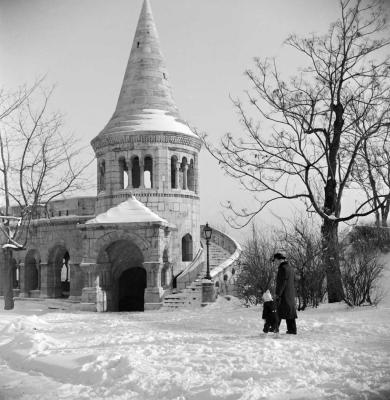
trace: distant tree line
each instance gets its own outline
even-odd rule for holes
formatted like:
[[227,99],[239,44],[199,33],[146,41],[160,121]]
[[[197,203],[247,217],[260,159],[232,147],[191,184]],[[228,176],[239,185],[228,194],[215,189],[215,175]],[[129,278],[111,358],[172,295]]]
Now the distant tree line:
[[[290,224],[270,233],[260,230],[253,225],[250,238],[244,244],[236,283],[238,295],[248,305],[261,303],[263,293],[268,289],[274,294],[275,275],[277,271],[270,261],[272,255],[277,251],[282,251],[295,271],[296,297],[298,311],[302,311],[309,307],[318,307],[320,303],[327,299],[326,270],[322,261],[323,257],[321,243],[320,225],[311,220],[300,217]],[[341,278],[343,290],[343,301],[350,306],[377,305],[383,296],[383,289],[380,285],[383,271],[383,264],[381,260],[383,242],[379,242],[372,236],[367,236],[367,231],[374,229],[366,226],[358,226],[351,229],[340,243],[337,251],[340,262]]]

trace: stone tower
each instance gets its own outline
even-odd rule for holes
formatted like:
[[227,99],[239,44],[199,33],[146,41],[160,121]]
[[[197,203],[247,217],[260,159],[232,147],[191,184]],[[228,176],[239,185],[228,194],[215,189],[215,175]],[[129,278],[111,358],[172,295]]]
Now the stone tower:
[[174,275],[183,269],[195,256],[200,249],[199,194],[199,153],[201,146],[201,141],[181,118],[173,98],[167,71],[151,9],[149,0],[144,0],[116,108],[111,118],[105,127],[91,142],[97,158],[97,191],[96,214],[102,213],[133,196],[147,207],[176,227],[172,234],[172,249],[176,249],[177,254],[173,255]]

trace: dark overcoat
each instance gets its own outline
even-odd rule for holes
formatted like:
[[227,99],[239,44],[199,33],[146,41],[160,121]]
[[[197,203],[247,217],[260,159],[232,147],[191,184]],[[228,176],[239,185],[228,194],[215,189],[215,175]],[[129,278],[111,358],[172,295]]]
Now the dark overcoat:
[[292,319],[297,318],[296,308],[295,301],[295,294],[294,273],[293,269],[286,260],[279,265],[276,280],[276,288],[275,293],[278,299],[278,313],[280,319]]
[[277,307],[274,301],[268,301],[263,303],[263,308],[262,319],[263,319],[270,323],[274,323],[274,322],[278,321]]

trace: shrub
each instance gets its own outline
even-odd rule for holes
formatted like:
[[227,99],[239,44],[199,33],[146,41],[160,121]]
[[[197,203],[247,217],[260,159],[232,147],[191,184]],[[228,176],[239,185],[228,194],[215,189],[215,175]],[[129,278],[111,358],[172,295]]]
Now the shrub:
[[259,234],[253,225],[252,232],[252,236],[244,245],[240,260],[240,266],[237,275],[236,285],[238,297],[244,300],[247,305],[254,304],[258,304],[262,302],[262,295],[268,288],[272,293],[274,290],[275,272],[270,261],[271,257],[275,252],[270,239]]
[[294,221],[289,228],[284,227],[284,232],[280,232],[280,238],[283,243],[289,263],[294,268],[296,277],[296,288],[298,300],[298,310],[303,310],[308,306],[317,307],[323,299],[326,292],[326,272],[322,260],[322,252],[319,226],[312,221],[306,218],[299,218]]
[[342,258],[341,267],[342,278],[344,289],[344,301],[350,306],[361,306],[366,304],[373,305],[377,305],[382,298],[382,294],[377,285],[381,277],[384,268],[383,264],[379,261],[380,251],[375,242],[368,240],[364,234],[359,236],[355,236],[351,245],[344,249]]

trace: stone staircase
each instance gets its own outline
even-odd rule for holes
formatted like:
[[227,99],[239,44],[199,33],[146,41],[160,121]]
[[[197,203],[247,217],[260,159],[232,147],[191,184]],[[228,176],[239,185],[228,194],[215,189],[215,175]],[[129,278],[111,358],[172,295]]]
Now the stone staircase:
[[[204,251],[204,267],[202,273],[187,287],[174,293],[168,293],[164,296],[163,303],[163,309],[170,310],[186,307],[200,307],[202,304],[202,279],[206,274],[206,264],[207,248],[205,239],[201,239],[202,244]],[[215,268],[219,266],[229,258],[231,254],[216,243],[210,241],[209,246],[209,258],[210,272]]]
[[[209,242],[209,259],[210,271],[211,271],[216,267],[223,263],[226,259],[228,259],[230,255],[228,251],[224,249],[220,246],[213,242]],[[204,249],[205,259],[206,259],[207,250],[206,241],[205,239],[201,239],[202,244]]]
[[199,276],[196,280],[192,282],[190,286],[176,293],[172,293],[168,294],[164,297],[163,304],[163,309],[175,309],[185,307],[200,307],[202,302],[202,277]]

